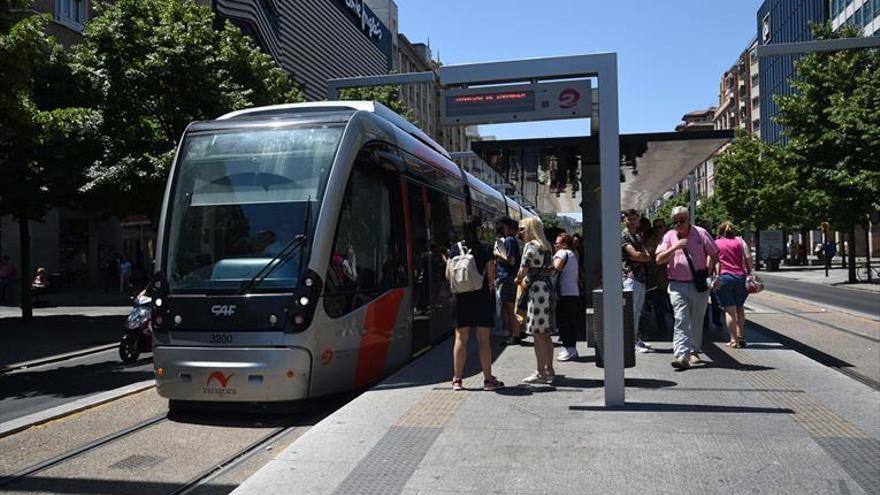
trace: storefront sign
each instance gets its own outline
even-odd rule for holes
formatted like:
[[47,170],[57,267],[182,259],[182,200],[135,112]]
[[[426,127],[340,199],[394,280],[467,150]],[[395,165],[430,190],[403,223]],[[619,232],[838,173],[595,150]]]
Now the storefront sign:
[[389,30],[375,14],[366,4],[363,0],[334,0],[337,6],[355,25],[385,56],[388,67],[391,68],[392,56],[392,34]]

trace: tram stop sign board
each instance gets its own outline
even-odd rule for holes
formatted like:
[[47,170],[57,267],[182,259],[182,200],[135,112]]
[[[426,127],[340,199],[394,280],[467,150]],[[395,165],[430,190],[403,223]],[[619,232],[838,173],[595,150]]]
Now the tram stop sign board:
[[574,81],[488,86],[473,88],[450,88],[441,91],[441,117],[444,125],[464,125],[536,121],[592,117],[591,92],[591,79],[583,79]]

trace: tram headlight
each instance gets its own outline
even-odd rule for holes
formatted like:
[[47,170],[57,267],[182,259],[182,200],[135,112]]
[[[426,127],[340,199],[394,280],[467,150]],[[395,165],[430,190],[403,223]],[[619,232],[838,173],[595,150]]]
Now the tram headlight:
[[278,320],[278,318],[275,314],[271,314],[268,319],[269,324],[273,326],[277,324]]
[[312,287],[314,284],[314,280],[311,278],[307,278],[309,277],[305,278],[303,282],[304,286],[308,287]]
[[301,296],[298,301],[300,305],[304,307],[309,305],[310,301],[310,299],[306,296]]
[[303,315],[297,314],[293,316],[293,323],[296,325],[303,325],[305,322],[305,318]]

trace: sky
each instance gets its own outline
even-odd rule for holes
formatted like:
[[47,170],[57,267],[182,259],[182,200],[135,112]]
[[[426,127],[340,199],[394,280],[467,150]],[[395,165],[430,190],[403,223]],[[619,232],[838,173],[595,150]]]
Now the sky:
[[[535,1],[513,0],[397,0],[399,30],[412,42],[429,42],[435,59],[439,58],[443,64],[485,62],[537,57],[612,52],[618,53],[620,125],[621,133],[672,131],[685,113],[717,104],[720,79],[723,72],[731,67],[756,33],[756,13],[761,0],[553,0]],[[480,127],[481,134],[507,139],[585,135],[588,121],[570,120],[484,126]]]

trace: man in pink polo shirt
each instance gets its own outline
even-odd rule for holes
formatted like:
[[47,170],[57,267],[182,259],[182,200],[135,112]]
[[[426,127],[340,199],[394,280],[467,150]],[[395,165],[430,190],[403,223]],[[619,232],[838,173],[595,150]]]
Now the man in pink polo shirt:
[[675,317],[673,344],[674,360],[671,365],[677,369],[687,369],[690,365],[702,362],[699,357],[701,350],[703,328],[702,324],[708,301],[709,290],[701,291],[695,282],[696,276],[707,276],[707,267],[714,267],[718,252],[718,248],[710,234],[699,226],[691,225],[687,208],[679,206],[672,209],[672,229],[666,233],[657,248],[656,261],[658,265],[666,265],[669,281],[668,290]]

